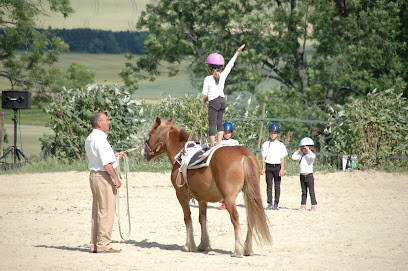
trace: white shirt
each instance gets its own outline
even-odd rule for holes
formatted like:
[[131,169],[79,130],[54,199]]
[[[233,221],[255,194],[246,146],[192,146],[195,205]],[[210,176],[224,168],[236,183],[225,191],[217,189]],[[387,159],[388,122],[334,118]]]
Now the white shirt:
[[316,156],[310,149],[307,154],[304,154],[304,153],[300,151],[295,151],[297,152],[293,153],[292,158],[294,160],[300,160],[299,167],[299,172],[302,173],[313,173],[313,163]]
[[117,167],[116,158],[113,150],[107,139],[107,134],[100,130],[94,129],[88,137],[85,142],[85,148],[86,152],[89,162],[88,166],[90,170],[99,171],[105,171],[104,165],[111,163],[115,169]]
[[213,75],[208,76],[204,79],[203,90],[202,92],[203,96],[208,97],[209,101],[213,100],[220,96],[225,98],[224,91],[224,87],[226,79],[235,63],[235,59],[233,57],[228,63],[224,70],[220,73],[220,79],[218,85],[216,82],[213,76]]
[[265,158],[265,162],[269,164],[281,164],[281,158],[282,158],[288,155],[285,145],[281,142],[277,140],[273,141],[268,141],[264,142],[261,148],[261,153],[264,158]]
[[234,139],[231,139],[227,140],[223,139],[221,142],[221,144],[226,145],[232,146],[236,146],[240,145],[238,141]]

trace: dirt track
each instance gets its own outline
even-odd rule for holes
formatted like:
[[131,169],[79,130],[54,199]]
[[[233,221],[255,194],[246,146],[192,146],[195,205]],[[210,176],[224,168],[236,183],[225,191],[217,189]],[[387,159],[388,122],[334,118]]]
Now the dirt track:
[[[208,225],[212,250],[205,253],[188,253],[181,251],[186,239],[182,213],[169,180],[169,174],[149,173],[131,173],[130,180],[132,234],[129,241],[121,241],[116,221],[113,234],[113,247],[123,250],[120,255],[88,253],[91,206],[91,194],[88,182],[88,174],[75,172],[46,174],[1,175],[0,202],[0,270],[216,270],[408,270],[408,264],[408,177],[401,174],[354,171],[315,175],[318,210],[314,213],[309,211],[301,212],[297,210],[300,203],[300,185],[297,176],[283,178],[280,211],[266,211],[271,223],[271,231],[274,241],[271,246],[260,246],[255,243],[254,250],[256,255],[239,259],[230,257],[234,244],[233,229],[226,211],[217,210],[218,203],[209,204]],[[191,204],[197,245],[200,237],[197,205]],[[244,204],[240,194],[238,200],[240,216],[244,237],[246,232]],[[262,192],[265,200],[265,181],[262,175]],[[121,209],[126,208],[122,199]]]

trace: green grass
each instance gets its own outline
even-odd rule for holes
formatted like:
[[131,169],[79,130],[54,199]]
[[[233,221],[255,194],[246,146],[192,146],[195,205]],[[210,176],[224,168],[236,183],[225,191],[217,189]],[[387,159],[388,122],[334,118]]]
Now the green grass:
[[[0,170],[0,174],[13,174],[36,173],[63,172],[74,171],[83,172],[88,171],[88,164],[87,160],[83,161],[75,160],[77,161],[62,161],[55,158],[43,159],[36,157],[31,160],[31,164],[27,163],[20,167],[16,169],[10,170],[11,169],[4,170]],[[140,160],[140,158],[134,155],[129,157],[129,168],[131,172],[171,172],[171,165],[166,157],[160,157],[159,159],[155,159],[147,163]],[[7,162],[11,164],[11,161]]]
[[[101,83],[123,85],[123,82],[118,74],[125,65],[126,59],[123,54],[99,54],[65,53],[60,55],[59,62],[55,64],[55,66],[65,71],[66,71],[70,64],[75,63],[86,65],[87,68],[96,72],[95,82]],[[166,96],[179,97],[183,96],[187,93],[194,93],[198,91],[192,88],[187,72],[187,62],[180,63],[180,74],[174,77],[169,78],[165,73],[157,77],[156,81],[142,81],[135,95],[135,98],[140,99],[158,100],[160,96]],[[4,77],[0,77],[0,90],[6,90],[11,88],[10,83]],[[163,65],[163,72],[168,68]]]

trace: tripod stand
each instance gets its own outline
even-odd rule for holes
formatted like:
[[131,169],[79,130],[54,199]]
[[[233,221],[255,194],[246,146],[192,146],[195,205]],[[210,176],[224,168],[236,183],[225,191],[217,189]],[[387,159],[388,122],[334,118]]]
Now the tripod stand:
[[[17,110],[19,109],[13,108],[14,112],[14,118],[12,119],[14,122],[14,144],[4,155],[0,157],[0,161],[8,155],[8,154],[13,153],[13,162],[11,165],[11,169],[15,169],[22,166],[21,161],[21,156],[27,161],[25,162],[31,163],[29,160],[17,146]],[[3,164],[7,165],[9,164],[5,163]],[[18,163],[17,161],[18,158]]]

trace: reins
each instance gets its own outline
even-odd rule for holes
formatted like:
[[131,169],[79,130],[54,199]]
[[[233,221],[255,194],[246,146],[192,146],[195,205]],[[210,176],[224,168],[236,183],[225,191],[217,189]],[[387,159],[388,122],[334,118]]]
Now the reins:
[[120,179],[125,180],[126,186],[127,211],[128,220],[128,224],[129,230],[126,239],[123,237],[121,224],[120,205],[120,198],[119,189],[117,190],[118,192],[116,199],[117,204],[116,205],[116,214],[118,219],[119,233],[122,240],[130,239],[129,238],[131,234],[131,224],[130,211],[129,192],[128,175],[129,169],[128,158],[126,154],[128,152],[134,151],[138,149],[136,148],[132,148],[124,151],[122,151],[123,155],[124,174],[124,178],[122,176],[121,171],[120,161],[118,157],[116,157],[117,165],[118,165],[116,169],[115,170],[117,174]]
[[[191,141],[192,138],[196,127],[199,119],[201,115],[204,108],[205,102],[205,100],[203,100],[201,108],[196,118],[195,123],[191,132],[186,142]],[[186,185],[187,189],[187,191],[194,200],[194,197],[191,192],[189,188],[187,180],[186,181],[183,177],[184,182],[180,184],[178,184],[178,181],[180,173],[181,167],[180,167],[178,171],[179,171],[176,177],[175,181],[176,185],[180,188]],[[184,148],[186,147],[183,147],[179,154],[185,151]],[[173,164],[173,166],[176,162],[177,160],[176,158]]]
[[195,123],[191,132],[187,140],[188,141],[190,141],[191,140],[193,135],[199,119],[203,110],[205,104],[205,100],[204,99],[200,110],[198,115],[197,116]]

